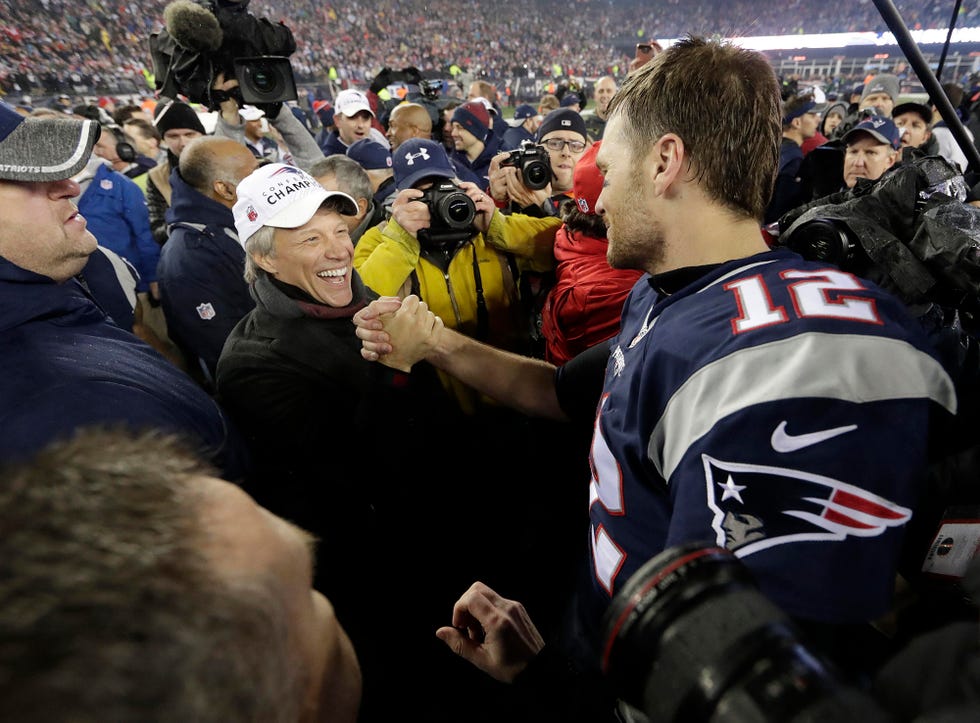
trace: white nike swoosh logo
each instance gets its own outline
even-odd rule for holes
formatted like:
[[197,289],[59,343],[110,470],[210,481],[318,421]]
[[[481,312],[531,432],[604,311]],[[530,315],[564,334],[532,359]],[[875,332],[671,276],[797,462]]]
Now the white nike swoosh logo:
[[857,429],[857,425],[855,424],[798,435],[791,435],[785,432],[787,422],[783,421],[777,426],[771,437],[771,445],[776,452],[787,453],[799,450],[847,433]]

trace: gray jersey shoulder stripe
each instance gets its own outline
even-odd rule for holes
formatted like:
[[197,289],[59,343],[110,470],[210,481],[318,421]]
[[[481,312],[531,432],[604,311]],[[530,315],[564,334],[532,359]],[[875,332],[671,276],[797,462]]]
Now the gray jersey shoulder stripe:
[[[821,397],[857,402],[928,398],[955,414],[956,396],[952,381],[937,360],[904,341],[876,336],[830,334],[813,332],[737,351],[713,362],[698,370],[672,395],[648,442],[648,456],[663,477],[668,480],[689,447],[711,429],[717,421],[737,411],[760,403],[806,397]],[[705,408],[705,400],[718,400],[714,408]]]

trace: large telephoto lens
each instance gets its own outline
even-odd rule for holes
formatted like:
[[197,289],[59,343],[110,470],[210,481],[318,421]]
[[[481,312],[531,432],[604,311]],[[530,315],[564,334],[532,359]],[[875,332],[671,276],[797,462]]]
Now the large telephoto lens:
[[806,649],[791,619],[759,591],[748,569],[728,550],[691,544],[668,549],[641,567],[614,598],[605,616],[601,666],[621,699],[644,712],[655,723],[739,722],[796,723],[824,721],[866,723],[890,720],[870,697],[841,683],[831,666]]

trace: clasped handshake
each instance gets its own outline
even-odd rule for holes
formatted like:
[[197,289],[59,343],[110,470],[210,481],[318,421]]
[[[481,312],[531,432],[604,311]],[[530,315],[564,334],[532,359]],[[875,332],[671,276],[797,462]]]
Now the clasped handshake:
[[413,294],[402,300],[396,297],[382,297],[374,301],[355,315],[353,320],[356,326],[356,334],[362,341],[361,355],[368,361],[378,361],[394,369],[409,372],[415,363],[426,358],[437,351],[441,333],[444,329],[442,320],[428,309],[428,305]]

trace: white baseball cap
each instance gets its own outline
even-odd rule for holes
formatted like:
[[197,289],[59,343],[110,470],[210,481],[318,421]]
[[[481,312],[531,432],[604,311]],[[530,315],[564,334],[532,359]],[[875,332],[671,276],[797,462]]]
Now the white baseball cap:
[[242,245],[263,226],[279,228],[297,228],[307,223],[326,200],[337,197],[345,202],[341,212],[346,215],[355,215],[358,209],[356,202],[346,193],[325,190],[311,175],[296,167],[280,163],[262,165],[238,184],[237,191],[238,199],[233,208],[234,221],[239,240]]
[[373,116],[375,115],[365,94],[360,91],[352,89],[340,91],[335,100],[334,105],[335,113],[340,113],[348,117],[352,117],[361,111],[367,111]]
[[239,115],[246,121],[251,121],[258,120],[266,115],[264,111],[252,105],[244,105],[239,110]]

